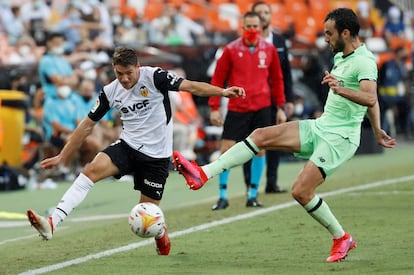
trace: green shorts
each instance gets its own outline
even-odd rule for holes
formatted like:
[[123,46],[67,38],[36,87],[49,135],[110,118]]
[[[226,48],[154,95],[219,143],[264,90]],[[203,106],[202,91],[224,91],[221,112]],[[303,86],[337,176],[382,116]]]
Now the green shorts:
[[300,144],[301,142],[300,152],[294,154],[296,157],[308,159],[314,163],[318,167],[323,170],[326,176],[330,176],[334,172],[344,163],[353,157],[358,147],[347,139],[336,133],[328,132],[322,130],[317,127],[314,120],[301,120],[299,122]]

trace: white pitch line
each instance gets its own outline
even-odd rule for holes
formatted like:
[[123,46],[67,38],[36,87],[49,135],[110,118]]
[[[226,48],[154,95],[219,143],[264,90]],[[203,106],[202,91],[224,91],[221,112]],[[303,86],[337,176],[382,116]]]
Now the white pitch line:
[[[19,275],[26,275],[41,274],[65,268],[70,266],[80,264],[92,260],[131,250],[154,243],[152,239],[138,242],[93,254],[67,261],[23,272]],[[203,224],[179,231],[173,232],[169,234],[170,238],[174,238],[180,236],[230,223],[241,220],[247,219],[259,215],[291,207],[295,205],[298,205],[296,201],[291,201],[289,202],[269,207],[227,218]],[[414,180],[414,175],[404,177],[379,181],[358,186],[346,188],[319,194],[322,197],[328,197],[356,191],[360,191],[386,185],[400,183]]]

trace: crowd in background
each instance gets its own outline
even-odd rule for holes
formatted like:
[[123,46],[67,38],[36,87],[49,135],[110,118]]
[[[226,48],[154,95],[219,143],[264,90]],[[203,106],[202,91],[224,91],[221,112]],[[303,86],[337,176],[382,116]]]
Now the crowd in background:
[[[100,1],[96,0],[75,1],[59,0],[0,0],[0,89],[25,91],[29,100],[25,126],[32,139],[46,140],[43,109],[49,96],[39,74],[40,65],[48,48],[47,41],[49,33],[59,33],[63,35],[62,53],[71,68],[65,76],[73,75],[73,83],[67,84],[73,92],[86,102],[96,97],[100,88],[114,78],[110,62],[113,49],[118,45],[127,45],[143,51],[149,46],[171,51],[182,55],[184,61],[189,61],[185,51],[177,52],[176,46],[206,50],[187,65],[172,61],[171,69],[176,69],[194,80],[209,80],[217,49],[238,36],[240,17],[254,1],[224,0],[137,0],[133,1],[115,0]],[[323,38],[323,17],[317,15],[317,6],[324,14],[327,9],[341,5],[350,6],[356,10],[361,21],[360,37],[378,57],[379,75],[378,86],[384,126],[393,136],[401,134],[410,139],[414,134],[414,115],[411,110],[413,91],[413,51],[411,46],[414,41],[414,11],[395,6],[387,1],[331,1],[282,0],[270,1],[275,17],[274,27],[289,40],[294,83],[295,103],[294,119],[302,119],[319,115],[327,94],[327,88],[320,85],[323,73],[330,68],[332,57]],[[190,126],[191,145],[201,151],[206,142],[206,133],[201,130],[208,125],[205,113],[205,101],[195,100],[199,112],[183,119]],[[107,127],[119,127],[116,115],[112,113]],[[106,136],[99,148],[111,141],[111,137]],[[305,21],[300,14],[304,8],[308,10]],[[295,22],[293,18],[301,18],[301,23]],[[151,56],[150,47],[144,54]],[[180,110],[182,116],[186,116],[185,110]],[[205,64],[199,67],[197,61]],[[289,16],[293,11],[297,16]],[[176,103],[185,99],[175,99]]]

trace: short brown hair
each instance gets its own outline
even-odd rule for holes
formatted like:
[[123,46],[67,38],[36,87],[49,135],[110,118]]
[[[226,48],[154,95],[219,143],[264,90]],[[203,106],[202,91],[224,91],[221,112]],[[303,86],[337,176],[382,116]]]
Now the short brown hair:
[[136,66],[138,63],[138,59],[137,55],[136,50],[131,48],[120,46],[115,48],[115,50],[113,54],[113,65],[119,65],[127,67],[128,66],[133,65],[131,66]]

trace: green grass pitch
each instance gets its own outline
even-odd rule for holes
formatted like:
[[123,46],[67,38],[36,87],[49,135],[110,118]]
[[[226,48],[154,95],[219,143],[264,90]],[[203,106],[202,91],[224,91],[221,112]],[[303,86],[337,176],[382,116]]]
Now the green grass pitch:
[[[299,206],[294,202],[289,194],[267,195],[262,191],[258,199],[266,205],[263,209],[245,208],[245,189],[240,168],[232,169],[228,193],[230,207],[223,211],[210,211],[218,195],[217,179],[212,179],[202,190],[194,191],[187,189],[181,176],[174,172],[170,175],[161,206],[164,211],[172,242],[171,254],[167,257],[156,255],[153,241],[139,238],[130,231],[127,219],[130,209],[137,203],[139,195],[130,182],[105,181],[96,184],[86,199],[60,227],[51,241],[42,241],[26,220],[16,214],[14,219],[6,218],[1,213],[24,214],[28,207],[42,213],[54,206],[70,184],[62,182],[56,190],[19,191],[0,194],[0,274],[39,274],[50,271],[50,274],[333,274],[414,274],[414,214],[414,144],[402,144],[381,154],[355,156],[316,191],[325,199],[344,227],[357,241],[357,248],[351,251],[345,262],[330,264],[325,262],[331,246],[331,236]],[[304,162],[280,164],[280,185],[288,189]],[[261,191],[265,187],[262,180]]]

